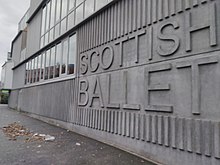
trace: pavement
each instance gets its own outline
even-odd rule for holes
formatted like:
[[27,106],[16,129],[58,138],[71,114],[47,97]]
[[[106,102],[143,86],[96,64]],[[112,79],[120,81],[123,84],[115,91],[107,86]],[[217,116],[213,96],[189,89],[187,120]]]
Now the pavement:
[[29,117],[23,114],[16,111],[10,109],[4,105],[0,105],[0,129],[12,123],[16,122],[24,126],[28,129],[36,133],[47,134],[56,137],[55,141],[49,142],[41,141],[29,142],[25,142],[25,139],[19,137],[16,141],[12,141],[7,138],[1,129],[0,130],[0,165],[154,165],[154,164],[136,156],[121,150],[97,141],[66,130],[43,122]]

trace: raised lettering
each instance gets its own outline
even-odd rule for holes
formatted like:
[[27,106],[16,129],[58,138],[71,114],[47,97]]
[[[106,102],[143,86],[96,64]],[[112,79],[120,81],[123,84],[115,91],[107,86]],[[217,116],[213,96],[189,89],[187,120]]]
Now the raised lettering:
[[91,98],[90,107],[94,106],[93,105],[94,98],[95,99],[99,99],[100,106],[103,108],[104,108],[104,104],[102,92],[101,88],[100,79],[97,75],[95,82]]
[[[79,92],[78,105],[81,106],[86,106],[88,104],[89,98],[88,90],[89,86],[89,83],[87,79],[82,79],[84,80],[80,80],[79,83]],[[84,95],[85,97],[85,101],[83,102],[81,102],[81,96]],[[82,89],[82,86],[84,83],[85,85],[84,89]]]
[[168,26],[172,26],[174,29],[178,29],[179,28],[179,24],[175,21],[173,22],[168,22],[161,26],[158,33],[158,38],[163,41],[170,41],[174,42],[174,46],[170,49],[168,50],[164,50],[161,45],[158,46],[157,51],[159,55],[163,56],[167,56],[171,55],[177,51],[180,45],[180,40],[178,36],[173,34],[172,35],[170,34],[163,34],[163,30]]

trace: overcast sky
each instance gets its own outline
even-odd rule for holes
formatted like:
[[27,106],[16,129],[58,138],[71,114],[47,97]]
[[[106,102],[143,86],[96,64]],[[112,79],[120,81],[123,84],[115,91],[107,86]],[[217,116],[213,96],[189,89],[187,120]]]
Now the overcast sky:
[[30,1],[31,0],[0,0],[0,45],[0,77],[1,75],[1,66],[3,65],[7,58],[7,52],[10,52],[11,44],[11,42],[17,34],[18,32],[18,24],[23,15],[24,15],[29,7]]

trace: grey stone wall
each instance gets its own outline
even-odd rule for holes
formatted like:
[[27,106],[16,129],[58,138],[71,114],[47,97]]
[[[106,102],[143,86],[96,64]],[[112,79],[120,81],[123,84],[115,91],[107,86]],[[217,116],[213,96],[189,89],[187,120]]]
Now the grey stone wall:
[[74,123],[80,127],[87,127],[86,131],[96,132],[97,138],[101,135],[103,139],[107,139],[112,142],[165,164],[173,165],[194,164],[209,164],[216,165],[220,164],[220,143],[219,138],[220,122],[219,103],[220,95],[219,52],[220,6],[220,1],[186,0],[148,0],[144,1],[138,0],[121,0],[81,27],[78,31],[80,61],[78,97],[78,107],[74,113]]

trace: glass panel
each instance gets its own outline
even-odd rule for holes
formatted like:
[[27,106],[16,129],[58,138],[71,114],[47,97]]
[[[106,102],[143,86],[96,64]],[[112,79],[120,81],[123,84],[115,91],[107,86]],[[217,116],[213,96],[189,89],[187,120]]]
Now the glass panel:
[[68,53],[68,40],[66,40],[63,42],[62,57],[62,65],[61,74],[67,73],[66,72],[66,68]]
[[69,50],[68,65],[68,74],[74,74],[75,72],[76,56],[76,35],[72,35],[69,40]]
[[40,47],[41,49],[44,45],[44,36],[42,36],[41,39],[40,43]]
[[42,17],[41,30],[41,34],[42,36],[45,32],[45,27],[46,13],[46,5],[43,9],[42,13]]
[[84,1],[85,0],[76,0],[76,7]]
[[54,39],[54,29],[53,27],[50,31],[49,43],[53,41]]
[[68,16],[68,30],[72,28],[73,26],[74,28],[74,23],[75,17],[74,19],[75,15],[75,11],[71,12]]
[[107,4],[108,2],[108,0],[96,0],[96,5],[95,9],[96,11]]
[[76,20],[75,24],[77,24],[83,20],[83,4],[79,6],[76,10]]
[[25,84],[29,83],[28,82],[28,76],[29,70],[28,72],[29,67],[29,63],[26,63],[25,77]]
[[60,73],[61,58],[62,53],[61,44],[60,42],[56,47],[56,66],[55,73],[55,77],[59,77]]
[[57,24],[55,27],[55,38],[57,38],[60,34],[60,24]]
[[56,3],[55,5],[56,1],[57,0],[51,0],[51,9],[50,22],[50,28],[52,28],[54,26],[55,22],[55,13],[56,7],[55,9],[56,5],[55,7]]
[[62,35],[65,31],[66,33],[66,24],[67,26],[66,21],[68,19],[64,18],[66,19],[62,20],[61,25],[61,33]]
[[29,83],[31,83],[31,71],[32,65],[32,61],[29,61]]
[[46,59],[45,64],[45,79],[46,81],[49,77],[49,73],[50,61],[50,49],[46,51],[46,56],[45,61]]
[[46,32],[49,28],[50,23],[49,25],[50,22],[50,6],[51,8],[50,3],[51,5],[50,1],[47,5],[47,9],[46,22]]
[[34,59],[30,60],[32,61],[31,64],[32,62],[31,67],[32,65],[31,70],[31,83],[35,82],[34,81]]
[[43,55],[39,55],[38,57],[38,61],[37,74],[38,72],[37,77],[37,82],[39,82],[41,74],[41,56]]
[[44,79],[44,75],[45,63],[45,52],[44,54],[43,52],[42,57],[41,63],[42,61],[41,66],[41,79]]
[[60,20],[61,12],[61,0],[57,0],[56,9],[56,22]]
[[55,48],[54,46],[51,50],[51,54],[50,63],[50,73],[49,71],[50,75],[49,77],[50,79],[54,78],[55,62]]
[[68,3],[68,0],[62,0],[62,10],[61,19],[65,17],[67,15],[67,11],[68,5],[67,7]]
[[49,33],[46,33],[45,36],[45,45],[49,44],[48,43],[48,41]]
[[73,9],[75,6],[75,0],[69,0],[69,10]]
[[95,3],[94,0],[86,0],[85,3],[85,18],[92,14],[94,11],[94,7]]

